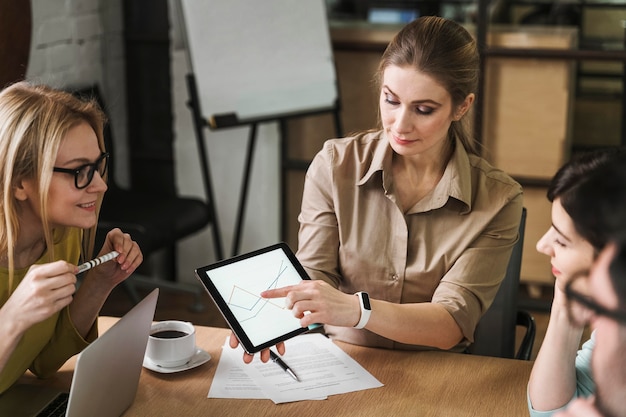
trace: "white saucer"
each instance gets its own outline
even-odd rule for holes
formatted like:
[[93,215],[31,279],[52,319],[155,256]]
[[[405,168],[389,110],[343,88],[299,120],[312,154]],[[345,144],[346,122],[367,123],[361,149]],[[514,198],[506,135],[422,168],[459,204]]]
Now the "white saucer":
[[196,347],[196,352],[189,361],[185,364],[175,367],[163,367],[158,365],[151,361],[148,357],[144,357],[143,366],[146,368],[156,372],[163,373],[172,373],[179,372],[187,370],[192,369],[205,363],[211,359],[211,355],[203,349]]

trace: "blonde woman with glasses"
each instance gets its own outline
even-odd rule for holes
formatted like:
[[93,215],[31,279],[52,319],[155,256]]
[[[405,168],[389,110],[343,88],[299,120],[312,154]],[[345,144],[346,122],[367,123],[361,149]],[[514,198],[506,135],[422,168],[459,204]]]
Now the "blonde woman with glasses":
[[108,233],[99,255],[115,250],[120,254],[114,261],[105,263],[88,271],[77,289],[78,264],[92,257],[99,208],[105,191],[108,156],[104,147],[103,133],[104,115],[94,102],[80,100],[68,93],[55,90],[45,86],[20,82],[0,91],[0,188],[2,192],[0,203],[0,393],[6,391],[28,368],[39,377],[49,377],[70,357],[79,352],[97,337],[96,319],[100,309],[113,288],[129,276],[143,261],[141,250],[128,234],[116,228]]

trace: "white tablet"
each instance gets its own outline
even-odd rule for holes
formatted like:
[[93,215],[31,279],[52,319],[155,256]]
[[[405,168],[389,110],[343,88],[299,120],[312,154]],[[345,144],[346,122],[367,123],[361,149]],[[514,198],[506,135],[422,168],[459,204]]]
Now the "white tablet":
[[297,284],[304,280],[310,279],[304,269],[288,246],[283,242],[196,269],[195,273],[215,303],[246,352],[253,354],[278,343],[319,326],[301,327],[299,320],[293,316],[292,311],[285,308],[285,298],[265,299],[260,296],[261,291]]

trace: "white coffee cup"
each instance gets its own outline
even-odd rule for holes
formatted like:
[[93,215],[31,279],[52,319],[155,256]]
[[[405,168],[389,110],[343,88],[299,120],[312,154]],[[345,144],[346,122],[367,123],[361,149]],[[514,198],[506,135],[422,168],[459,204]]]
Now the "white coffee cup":
[[146,351],[146,355],[148,359],[158,366],[169,368],[181,366],[187,363],[194,355],[196,351],[195,332],[194,326],[188,322],[172,320],[157,322],[152,325]]

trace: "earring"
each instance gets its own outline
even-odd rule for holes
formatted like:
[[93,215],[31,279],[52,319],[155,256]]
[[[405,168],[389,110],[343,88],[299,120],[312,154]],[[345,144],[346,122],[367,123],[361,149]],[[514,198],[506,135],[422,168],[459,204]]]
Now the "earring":
[[467,110],[467,106],[466,108],[462,108],[458,110],[455,116],[455,121],[458,121],[466,114]]

